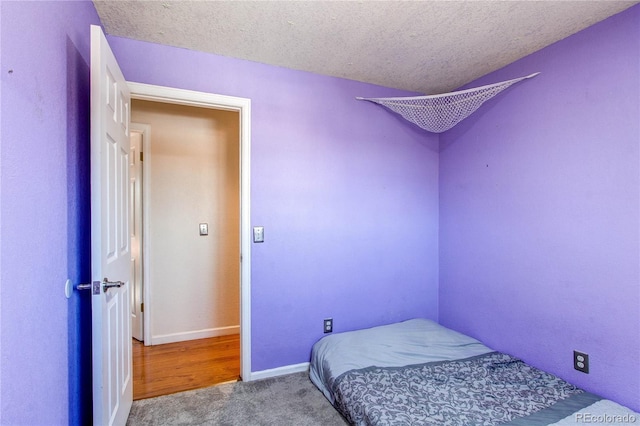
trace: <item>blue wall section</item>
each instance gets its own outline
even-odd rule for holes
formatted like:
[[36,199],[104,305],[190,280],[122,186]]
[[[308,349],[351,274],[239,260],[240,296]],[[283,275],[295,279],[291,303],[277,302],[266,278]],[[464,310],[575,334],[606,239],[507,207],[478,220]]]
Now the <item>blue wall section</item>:
[[[67,94],[67,166],[68,186],[67,190],[68,252],[68,275],[73,283],[89,283],[91,278],[90,167],[90,97],[88,91],[90,84],[90,66],[70,40],[67,44],[68,65]],[[90,346],[91,348],[91,295],[89,291],[82,292],[74,291],[70,300],[68,308],[69,344],[69,392],[70,418],[79,424],[90,424],[92,420],[91,375],[92,367]]]
[[75,282],[88,279],[88,175],[89,25],[100,23],[91,1],[20,2],[2,1],[0,7],[2,36],[0,77],[2,82],[1,117],[1,255],[1,333],[0,382],[1,408],[0,425],[41,425],[86,424],[91,415],[90,352],[86,324],[90,326],[89,305],[76,294],[69,301],[64,294],[64,283],[68,277]]

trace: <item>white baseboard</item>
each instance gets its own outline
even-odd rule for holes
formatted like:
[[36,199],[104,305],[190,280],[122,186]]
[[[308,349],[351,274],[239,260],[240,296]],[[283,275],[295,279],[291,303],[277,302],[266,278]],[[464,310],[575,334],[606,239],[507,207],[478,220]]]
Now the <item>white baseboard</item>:
[[185,332],[162,335],[151,336],[151,345],[155,345],[185,341],[222,336],[240,333],[240,326],[229,326],[227,327],[223,327],[208,329]]
[[291,365],[270,369],[254,372],[251,373],[249,380],[243,377],[244,381],[250,381],[264,379],[289,374],[301,372],[308,371],[310,363],[308,362],[303,363]]

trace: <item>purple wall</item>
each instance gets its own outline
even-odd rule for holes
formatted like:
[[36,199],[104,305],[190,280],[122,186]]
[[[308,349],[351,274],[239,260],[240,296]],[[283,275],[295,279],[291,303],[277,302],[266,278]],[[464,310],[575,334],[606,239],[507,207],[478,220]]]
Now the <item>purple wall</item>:
[[438,167],[437,136],[424,133],[374,104],[354,100],[355,96],[401,95],[407,93],[371,85],[122,38],[109,37],[109,41],[127,80],[247,98],[252,99],[251,224],[264,226],[266,242],[252,246],[252,372],[309,361],[311,344],[322,336],[322,318],[334,317],[334,331],[342,331],[392,322],[418,316],[437,318],[437,279]]
[[[640,5],[635,7],[476,81],[472,86],[486,84],[542,71],[536,78],[520,83],[486,104],[474,116],[441,136],[440,171],[440,322],[478,338],[495,349],[508,352],[594,392],[640,411],[640,194],[640,118]],[[572,351],[576,349],[590,354],[591,371],[588,375],[573,370]]]
[[0,300],[1,318],[0,391],[1,405],[0,424],[48,424],[85,423],[91,416],[90,352],[79,347],[91,347],[83,323],[87,305],[75,294],[70,300],[64,297],[64,283],[68,277],[75,281],[91,279],[82,263],[88,256],[87,237],[83,223],[88,217],[88,82],[89,24],[99,22],[92,2],[18,2],[2,1],[0,5],[1,33],[1,174],[0,223],[2,231],[0,268],[1,290]]
[[[453,130],[441,136],[441,155],[436,154],[438,137],[420,131],[376,105],[353,100],[355,96],[403,95],[398,91],[360,83],[114,37],[109,39],[128,80],[252,98],[252,224],[266,226],[266,243],[253,246],[252,292],[253,371],[308,361],[310,345],[321,336],[321,318],[333,316],[336,332],[416,317],[440,318],[442,322],[640,411],[639,201],[639,40],[640,6],[636,7],[480,80],[478,85],[542,70],[542,75],[509,89]],[[68,277],[75,283],[89,280],[88,81],[89,24],[99,22],[91,2],[1,2],[0,6],[1,76],[0,126],[0,324],[0,424],[87,424],[90,418],[89,298],[76,294],[65,300],[62,286]],[[591,375],[574,372],[570,366],[573,348],[591,354]]]

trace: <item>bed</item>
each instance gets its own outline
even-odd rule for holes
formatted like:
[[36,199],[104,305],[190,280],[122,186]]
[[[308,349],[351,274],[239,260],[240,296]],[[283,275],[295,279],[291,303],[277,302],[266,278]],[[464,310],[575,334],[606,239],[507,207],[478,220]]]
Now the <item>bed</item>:
[[310,367],[310,379],[352,425],[497,425],[557,425],[601,422],[612,425],[612,420],[629,423],[640,421],[640,415],[620,405],[584,391],[557,377],[530,366],[518,359],[506,354],[494,351],[475,339],[449,329],[427,319],[414,319],[403,322],[367,329],[329,335],[321,339],[313,346]]

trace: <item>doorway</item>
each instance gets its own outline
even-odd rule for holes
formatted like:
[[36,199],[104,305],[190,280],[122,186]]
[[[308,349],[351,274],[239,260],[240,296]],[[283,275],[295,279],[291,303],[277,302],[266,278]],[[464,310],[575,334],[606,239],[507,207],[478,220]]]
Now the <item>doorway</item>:
[[[132,336],[143,341],[143,328],[148,327],[151,338],[144,345],[160,345],[148,349],[133,341],[134,399],[161,395],[164,388],[169,393],[226,382],[239,377],[240,265],[240,172],[239,112],[133,99],[131,106],[131,202],[133,215],[131,222],[132,251]],[[141,180],[145,162],[154,164],[148,174],[149,191],[144,193],[149,233],[145,236],[146,250],[141,249],[140,238],[142,202]],[[147,288],[149,304],[152,308],[147,325],[140,320],[143,309],[140,266],[144,257],[148,264]],[[144,138],[148,142],[145,152],[141,149]]]
[[131,252],[131,283],[130,300],[132,337],[137,341],[144,342],[144,322],[143,313],[144,309],[143,292],[143,235],[142,231],[143,217],[143,184],[142,153],[143,141],[150,137],[150,126],[137,125],[130,125],[130,143],[129,168],[130,190],[129,196],[130,216]]
[[[140,305],[144,304],[144,312],[140,313],[145,322],[143,336],[144,343],[155,345],[217,336],[222,337],[236,335],[234,340],[240,340],[240,377],[246,381],[250,380],[250,289],[249,262],[250,258],[248,153],[250,100],[130,83],[132,94],[132,122],[144,122],[146,126],[132,126],[141,138],[144,155],[143,191],[158,189],[165,198],[160,204],[151,196],[144,200],[144,233],[153,236],[142,244],[144,271],[146,292],[139,297]],[[173,110],[171,115],[194,120],[185,111],[195,111],[196,121],[205,117],[208,122],[195,133],[208,133],[227,139],[227,143],[208,144],[195,141],[194,132],[173,132],[174,144],[159,141],[155,152],[149,145],[150,137],[154,143],[171,132],[157,124],[152,126],[140,111],[150,106],[163,110]],[[198,168],[188,161],[201,161],[213,151],[218,155],[218,163]],[[219,202],[220,192],[235,192],[236,198],[226,202]],[[172,263],[185,267],[181,272],[174,273],[165,267]],[[164,285],[154,297],[156,288],[148,284],[164,279]],[[210,247],[214,241],[227,248],[226,252],[218,252]],[[166,308],[177,308],[178,314],[165,315]],[[201,151],[186,149],[193,144],[200,145]],[[159,275],[152,270],[158,264],[162,267]],[[208,182],[209,188],[199,186],[198,182]],[[202,207],[203,201],[212,202],[208,207]],[[180,240],[182,234],[187,235],[186,242]],[[232,167],[223,168],[220,160]],[[176,167],[182,170],[182,177]]]

